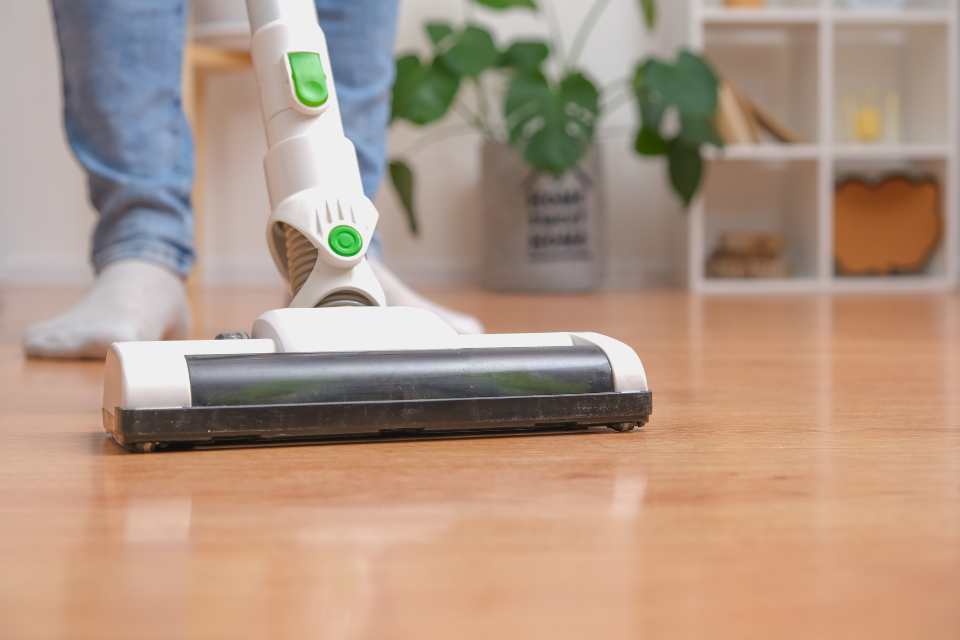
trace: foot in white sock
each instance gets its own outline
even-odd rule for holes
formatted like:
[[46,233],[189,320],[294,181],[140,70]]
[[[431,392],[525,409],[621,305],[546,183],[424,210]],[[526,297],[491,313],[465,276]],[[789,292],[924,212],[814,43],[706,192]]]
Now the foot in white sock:
[[184,283],[176,274],[155,264],[137,260],[121,260],[107,265],[98,276],[93,286],[83,299],[60,316],[28,327],[23,339],[24,350],[31,357],[60,358],[103,358],[112,342],[138,340],[155,340],[184,337],[188,330],[190,318]]
[[378,260],[371,259],[370,263],[383,288],[388,305],[424,308],[440,316],[460,334],[479,334],[485,330],[479,320],[473,317],[438,305],[418,294],[400,280],[398,276]]

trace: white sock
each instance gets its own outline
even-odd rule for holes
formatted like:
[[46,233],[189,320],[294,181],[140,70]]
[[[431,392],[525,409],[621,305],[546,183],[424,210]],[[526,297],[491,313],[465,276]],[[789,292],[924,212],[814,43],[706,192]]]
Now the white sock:
[[155,264],[137,260],[121,260],[108,264],[98,276],[93,286],[79,302],[62,314],[51,319],[28,327],[23,339],[24,350],[29,356],[52,358],[103,358],[112,343],[122,341],[144,341],[184,337],[189,328],[190,318],[184,283],[176,274]]
[[426,309],[440,316],[460,334],[482,334],[484,330],[482,323],[476,318],[438,305],[418,294],[400,280],[398,276],[378,260],[370,259],[369,261],[384,290],[388,306],[399,306],[414,307]]

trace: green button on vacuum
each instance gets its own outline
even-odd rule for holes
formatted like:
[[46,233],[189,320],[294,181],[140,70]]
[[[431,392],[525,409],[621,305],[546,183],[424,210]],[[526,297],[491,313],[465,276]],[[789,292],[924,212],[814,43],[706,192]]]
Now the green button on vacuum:
[[360,251],[363,245],[362,237],[356,229],[347,225],[341,225],[333,229],[329,235],[329,244],[332,250],[338,255],[345,257],[351,257],[357,255]]
[[329,97],[327,80],[319,53],[314,52],[290,52],[288,56],[291,71],[294,90],[299,103],[311,108],[317,108],[325,104]]

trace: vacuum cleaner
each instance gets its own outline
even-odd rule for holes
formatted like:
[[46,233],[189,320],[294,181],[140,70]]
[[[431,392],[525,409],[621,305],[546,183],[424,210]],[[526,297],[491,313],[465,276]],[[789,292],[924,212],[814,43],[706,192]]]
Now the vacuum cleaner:
[[264,164],[272,213],[267,225],[267,241],[275,264],[290,287],[291,307],[266,312],[254,322],[251,334],[224,334],[213,340],[114,343],[106,357],[102,424],[115,441],[129,450],[143,452],[176,448],[389,438],[454,437],[599,430],[630,431],[643,427],[651,414],[652,401],[643,365],[633,349],[615,339],[595,333],[460,335],[437,315],[422,309],[385,306],[384,292],[365,257],[378,219],[376,208],[363,192],[355,149],[344,133],[326,43],[311,0],[246,0],[252,35],[251,45],[268,143]]

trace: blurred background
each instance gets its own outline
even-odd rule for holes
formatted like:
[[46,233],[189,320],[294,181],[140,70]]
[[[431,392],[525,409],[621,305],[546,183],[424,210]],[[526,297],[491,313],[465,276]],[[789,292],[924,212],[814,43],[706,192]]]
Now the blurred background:
[[[572,173],[576,181],[536,183],[537,172],[518,158],[485,156],[482,135],[435,136],[436,130],[456,121],[456,108],[422,128],[401,120],[390,129],[390,156],[402,155],[416,174],[417,237],[412,234],[400,199],[387,180],[377,199],[387,262],[414,284],[441,287],[480,284],[512,288],[493,267],[508,264],[520,289],[687,287],[706,292],[766,293],[786,290],[939,289],[953,286],[957,272],[957,83],[956,2],[952,0],[698,0],[659,3],[655,26],[645,24],[646,2],[612,0],[596,13],[596,28],[584,46],[580,66],[603,93],[604,113],[589,153]],[[49,7],[45,2],[6,2],[3,11],[0,63],[8,89],[0,110],[0,201],[6,225],[0,236],[0,281],[28,284],[81,284],[93,278],[86,256],[94,215],[87,202],[82,174],[67,150],[62,129],[59,67]],[[253,72],[242,64],[246,25],[242,0],[194,0],[194,41],[202,55],[187,62],[193,107],[201,110],[203,181],[196,206],[202,213],[199,280],[205,284],[281,284],[262,240],[268,209],[261,166],[264,144]],[[693,139],[706,161],[705,177],[688,211],[663,157],[641,153],[637,104],[628,98],[637,64],[652,55],[671,61],[684,46],[705,54],[717,77],[716,104],[710,115],[715,129]],[[403,1],[397,51],[431,55],[425,24],[439,20],[463,24],[462,5],[439,0]],[[504,49],[513,41],[551,36],[551,23],[542,11],[492,11],[479,7],[473,15]],[[555,0],[556,23],[568,46],[593,11],[592,3]],[[491,221],[517,244],[491,250],[484,223]],[[672,136],[681,124],[679,111],[662,125]],[[466,93],[455,98],[469,110],[479,108]],[[572,193],[578,204],[570,210],[556,205]],[[507,181],[514,165],[524,179]],[[495,111],[503,101],[492,89]]]
[[[5,280],[35,283],[84,282],[92,278],[87,259],[88,238],[95,218],[86,200],[82,174],[67,150],[60,120],[59,67],[49,8],[45,2],[7,3],[0,49],[8,86],[16,88],[0,108],[6,150],[0,157],[0,195],[8,226],[0,238],[0,272]],[[201,248],[205,283],[280,283],[262,237],[268,210],[261,164],[265,147],[254,75],[248,71],[210,74],[206,82],[207,147],[203,161],[207,168],[204,208],[207,232]],[[480,138],[476,136],[443,141],[419,153],[415,160],[421,183],[421,236],[411,237],[394,195],[386,182],[377,201],[381,211],[381,231],[389,263],[413,282],[448,286],[480,280],[482,203],[478,183]],[[612,279],[624,286],[676,280],[685,221],[661,176],[662,168],[636,161],[630,151],[632,112],[624,108],[609,125],[612,129],[606,152],[611,210],[618,232],[609,257]],[[610,81],[629,72],[631,63],[646,49],[677,47],[685,38],[685,12],[671,6],[664,17],[662,32],[655,41],[646,35],[633,2],[616,2],[602,19],[592,46],[585,52],[584,61],[598,79]],[[398,44],[400,50],[426,48],[425,20],[460,18],[459,5],[441,0],[403,2]],[[484,15],[504,40],[516,34],[544,34],[542,21],[526,12]],[[578,3],[558,3],[565,29],[572,34],[584,14]],[[402,149],[420,134],[405,127],[395,127],[391,135],[391,149]],[[223,30],[247,26],[223,21]],[[245,16],[242,0],[235,1],[240,16]]]

